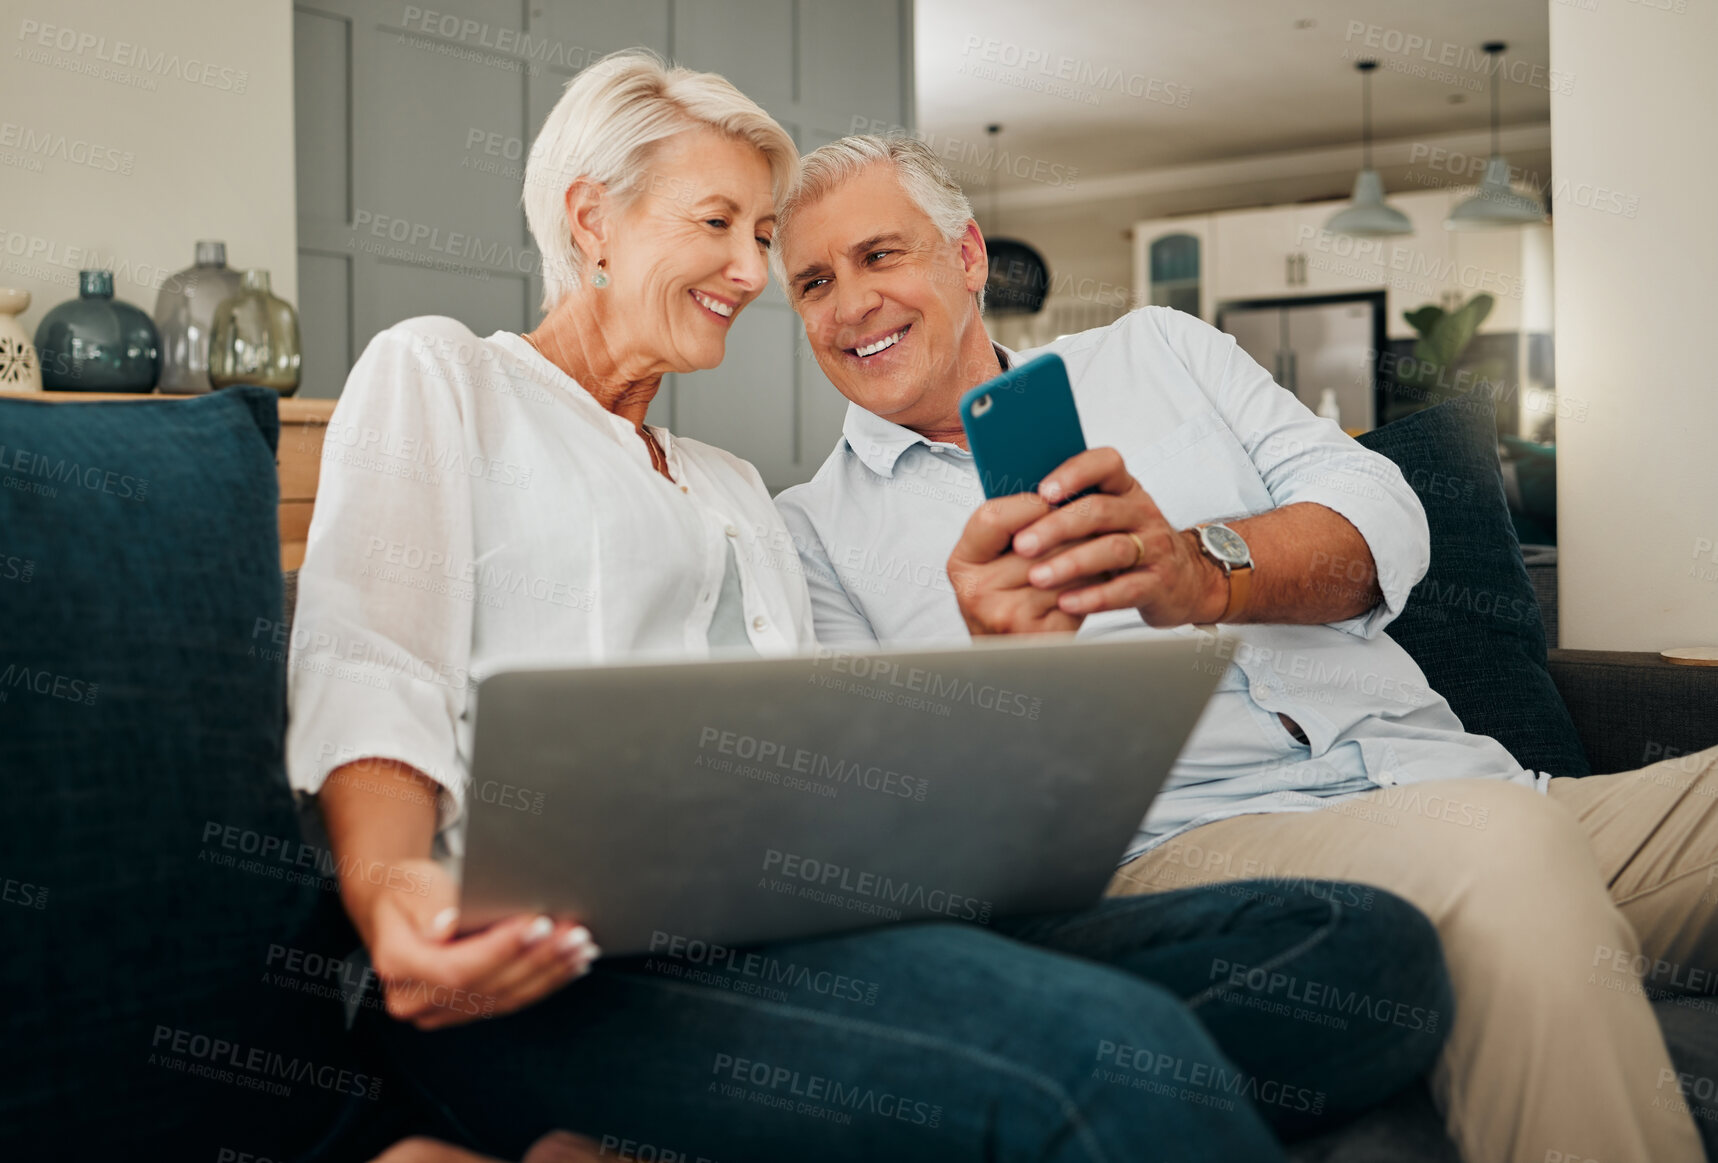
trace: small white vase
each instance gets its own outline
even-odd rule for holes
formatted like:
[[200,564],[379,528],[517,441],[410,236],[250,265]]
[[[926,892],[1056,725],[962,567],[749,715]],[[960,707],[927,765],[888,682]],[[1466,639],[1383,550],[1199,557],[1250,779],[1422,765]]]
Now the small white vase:
[[31,296],[28,291],[0,287],[0,390],[21,391],[41,391],[43,387],[42,375],[36,350],[29,336],[16,317],[30,306]]

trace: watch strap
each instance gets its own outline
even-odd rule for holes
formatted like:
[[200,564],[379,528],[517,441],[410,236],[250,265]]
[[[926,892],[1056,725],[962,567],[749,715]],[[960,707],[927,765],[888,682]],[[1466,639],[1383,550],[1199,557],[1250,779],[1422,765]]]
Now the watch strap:
[[1231,568],[1227,572],[1229,583],[1229,602],[1218,621],[1225,623],[1231,622],[1244,611],[1250,596],[1250,587],[1253,571],[1252,564]]
[[1250,556],[1246,564],[1237,566],[1222,560],[1204,542],[1204,530],[1216,523],[1203,523],[1195,526],[1201,551],[1222,568],[1229,582],[1229,597],[1226,607],[1218,621],[1222,623],[1231,622],[1243,612],[1249,600],[1253,566]]

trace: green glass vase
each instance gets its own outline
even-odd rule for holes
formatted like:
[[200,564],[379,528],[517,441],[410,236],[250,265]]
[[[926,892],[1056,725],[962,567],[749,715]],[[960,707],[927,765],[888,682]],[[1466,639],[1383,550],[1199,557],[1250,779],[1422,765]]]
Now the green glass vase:
[[271,388],[284,397],[292,395],[300,385],[301,351],[297,314],[291,305],[271,293],[269,271],[255,269],[244,272],[239,293],[221,302],[214,311],[209,342],[209,382],[215,390],[244,383]]
[[158,333],[149,316],[136,306],[113,298],[112,271],[91,269],[79,271],[80,298],[56,305],[40,322],[35,337],[44,386],[50,390],[137,393],[148,393],[155,387],[160,365]]

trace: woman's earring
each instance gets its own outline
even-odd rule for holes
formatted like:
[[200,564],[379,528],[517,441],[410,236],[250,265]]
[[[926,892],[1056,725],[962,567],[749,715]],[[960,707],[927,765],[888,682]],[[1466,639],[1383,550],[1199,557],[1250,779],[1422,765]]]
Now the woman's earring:
[[610,281],[603,267],[603,263],[607,260],[599,260],[596,270],[592,273],[591,280],[592,286],[600,289],[608,286]]

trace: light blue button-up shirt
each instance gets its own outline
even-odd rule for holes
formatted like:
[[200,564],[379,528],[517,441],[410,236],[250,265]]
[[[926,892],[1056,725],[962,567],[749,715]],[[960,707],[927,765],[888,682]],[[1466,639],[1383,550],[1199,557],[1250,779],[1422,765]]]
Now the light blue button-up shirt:
[[[1017,355],[998,347],[1006,363],[1054,351],[1066,362],[1088,447],[1114,446],[1173,527],[1246,516],[1295,503],[1315,501],[1343,515],[1361,532],[1372,551],[1384,601],[1361,617],[1326,625],[1242,625],[1225,627],[1227,646],[1191,627],[1152,629],[1131,609],[1089,616],[1079,635],[1201,636],[1221,673],[1218,688],[1124,859],[1192,827],[1243,813],[1315,809],[1381,787],[1390,813],[1471,816],[1427,782],[1486,776],[1543,788],[1546,778],[1524,770],[1496,740],[1469,733],[1406,652],[1383,632],[1427,569],[1430,536],[1420,501],[1391,460],[1364,449],[1283,389],[1227,335],[1187,314],[1149,306],[1118,321]],[[856,647],[924,645],[969,639],[944,565],[983,492],[968,451],[937,442],[850,405],[842,439],[814,478],[776,498],[804,565],[820,644]],[[1302,744],[1283,726],[1278,713],[1296,720],[1308,738]]]

